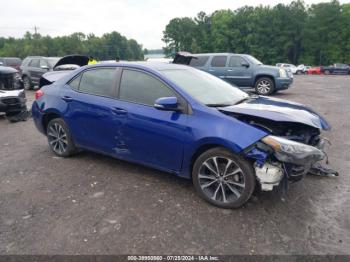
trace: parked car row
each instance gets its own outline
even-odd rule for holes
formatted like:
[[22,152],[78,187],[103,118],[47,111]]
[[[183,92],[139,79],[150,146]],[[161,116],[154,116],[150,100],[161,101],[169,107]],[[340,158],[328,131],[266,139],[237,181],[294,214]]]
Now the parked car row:
[[281,63],[277,63],[276,66],[279,67],[283,68],[290,71],[291,73],[300,75],[301,74],[306,74],[307,70],[311,67],[310,66],[306,66],[302,64],[297,66],[296,66],[292,64]]
[[276,66],[284,68],[291,71],[294,74],[323,74],[327,75],[334,74],[350,74],[350,65],[338,63],[328,66],[322,66],[314,67],[302,65],[296,66],[292,64],[287,64],[277,63]]

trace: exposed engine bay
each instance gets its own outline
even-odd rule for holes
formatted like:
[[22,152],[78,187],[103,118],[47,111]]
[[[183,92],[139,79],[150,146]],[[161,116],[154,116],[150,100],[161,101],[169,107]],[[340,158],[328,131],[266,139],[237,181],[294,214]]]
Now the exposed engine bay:
[[244,150],[244,156],[253,160],[257,179],[259,182],[263,191],[271,191],[276,186],[281,185],[284,193],[288,188],[288,182],[295,182],[300,180],[308,173],[316,175],[327,176],[338,176],[337,172],[323,165],[322,160],[328,164],[327,154],[324,152],[325,146],[330,142],[326,139],[321,137],[321,133],[320,129],[303,123],[276,121],[264,118],[238,113],[225,112],[224,113],[232,116],[241,121],[260,129],[266,131],[269,135],[255,144]]

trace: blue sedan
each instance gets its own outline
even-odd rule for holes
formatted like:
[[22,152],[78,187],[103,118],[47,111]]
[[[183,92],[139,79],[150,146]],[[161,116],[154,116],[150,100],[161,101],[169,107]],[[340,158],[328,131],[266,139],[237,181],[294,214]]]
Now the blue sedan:
[[36,99],[31,109],[36,127],[47,137],[50,148],[59,157],[67,157],[75,154],[81,149],[102,153],[120,159],[145,165],[191,179],[200,196],[214,205],[225,208],[238,208],[250,198],[257,184],[262,190],[269,191],[278,186],[284,187],[290,181],[300,180],[316,163],[324,158],[323,146],[324,142],[321,136],[321,131],[330,129],[328,123],[314,111],[299,104],[273,98],[252,96],[205,72],[183,65],[141,62],[129,63],[97,64],[80,68],[72,72],[68,72],[55,82],[43,87],[36,92]]

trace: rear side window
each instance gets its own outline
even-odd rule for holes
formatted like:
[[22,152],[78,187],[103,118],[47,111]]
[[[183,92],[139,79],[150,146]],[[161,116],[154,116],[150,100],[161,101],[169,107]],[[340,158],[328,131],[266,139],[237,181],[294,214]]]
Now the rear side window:
[[196,58],[192,58],[190,64],[190,66],[197,67],[203,67],[207,62],[209,58],[209,56],[199,56]]
[[214,67],[225,67],[227,59],[227,56],[214,56],[211,62],[211,66]]
[[159,80],[147,74],[138,71],[130,70],[123,70],[122,78],[120,85],[120,92],[119,99],[152,106],[153,106],[156,99],[163,97],[174,97],[175,95],[173,91]]
[[39,67],[39,64],[40,60],[38,59],[32,59],[32,60],[29,65],[32,67]]
[[79,86],[79,91],[86,93],[104,96],[111,97],[115,97],[116,87],[114,83],[116,69],[112,68],[98,68],[100,69],[95,69],[84,72],[81,77],[80,84],[73,80],[69,85],[73,84],[73,90],[78,84]]
[[79,76],[70,81],[68,85],[74,90],[78,90],[79,88],[79,86],[82,74],[79,75]]

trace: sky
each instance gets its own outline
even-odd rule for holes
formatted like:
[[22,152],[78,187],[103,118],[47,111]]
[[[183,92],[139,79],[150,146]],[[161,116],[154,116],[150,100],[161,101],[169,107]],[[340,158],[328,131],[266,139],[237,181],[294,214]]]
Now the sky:
[[[0,20],[0,36],[9,37],[22,37],[26,31],[34,32],[34,26],[38,27],[38,32],[42,35],[58,36],[67,35],[76,32],[82,32],[86,34],[93,33],[98,36],[115,30],[128,38],[133,38],[146,49],[157,49],[163,47],[162,37],[165,27],[172,18],[179,17],[195,17],[201,10],[209,14],[216,10],[223,9],[236,9],[245,5],[256,6],[261,4],[274,6],[279,3],[288,4],[292,0],[245,0],[243,1],[233,0],[117,0],[8,0],[0,0],[1,11]],[[303,0],[307,5],[322,2],[327,2],[327,0]],[[350,0],[340,0],[341,3],[348,3]]]

